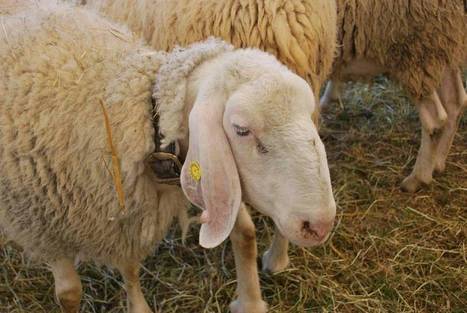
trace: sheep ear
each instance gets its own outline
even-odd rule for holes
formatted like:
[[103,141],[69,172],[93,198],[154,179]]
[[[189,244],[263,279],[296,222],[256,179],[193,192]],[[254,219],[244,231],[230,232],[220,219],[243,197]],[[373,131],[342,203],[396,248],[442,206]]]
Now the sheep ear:
[[223,128],[224,97],[211,95],[207,96],[198,96],[189,118],[189,147],[186,159],[182,169],[181,184],[185,194],[190,201],[203,209],[201,230],[199,239],[200,245],[206,248],[213,248],[222,243],[229,235],[235,223],[241,202],[241,190],[238,172],[229,142]]

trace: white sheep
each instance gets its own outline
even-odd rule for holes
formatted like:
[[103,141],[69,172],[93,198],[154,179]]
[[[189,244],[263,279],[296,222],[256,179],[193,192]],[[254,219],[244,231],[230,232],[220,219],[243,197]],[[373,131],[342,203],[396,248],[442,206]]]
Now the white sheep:
[[[320,89],[330,73],[336,47],[337,10],[335,0],[317,0],[243,1],[235,0],[226,2],[213,0],[192,1],[186,0],[78,0],[79,3],[95,8],[105,15],[117,21],[125,23],[133,31],[142,37],[154,48],[160,50],[170,50],[176,45],[186,45],[215,35],[238,47],[254,47],[272,53],[290,68],[307,80],[312,87],[315,97],[318,98]],[[270,248],[263,256],[263,270],[275,272],[283,269],[288,263],[287,255],[276,258]],[[313,121],[318,125],[319,111],[318,107],[313,113]],[[275,242],[283,240],[283,236],[277,231]],[[282,245],[287,248],[288,243]]]
[[467,100],[459,68],[463,63],[467,66],[467,16],[465,12],[465,0],[419,1],[393,0],[388,1],[370,0],[338,0],[338,56],[335,62],[332,77],[332,82],[328,83],[325,93],[321,100],[323,107],[339,97],[339,81],[363,79],[369,79],[379,74],[386,74],[401,85],[416,105],[422,125],[421,144],[416,162],[412,172],[402,183],[403,189],[413,192],[419,189],[422,184],[430,184],[433,171],[443,172],[445,168],[445,162],[463,111],[467,104]]
[[[218,37],[239,48],[257,48],[275,55],[283,63],[309,82],[316,97],[331,72],[336,46],[336,0],[288,0],[270,1],[266,0],[228,1],[206,0],[197,1],[181,0],[79,0],[79,2],[96,7],[104,14],[117,21],[125,23],[131,30],[140,35],[155,49],[169,51],[177,45],[185,46],[212,36]],[[319,115],[319,106],[312,114],[316,123]]]
[[[138,278],[139,264],[162,238],[175,217],[185,218],[187,202],[181,191],[194,203],[203,208],[200,245],[213,248],[230,235],[233,244],[238,280],[238,299],[230,305],[233,312],[266,312],[266,306],[261,297],[256,266],[256,247],[254,226],[242,200],[273,219],[280,230],[293,242],[306,247],[322,243],[330,232],[335,214],[335,206],[324,148],[314,124],[309,118],[315,107],[314,95],[308,84],[281,64],[271,55],[254,49],[238,50],[218,40],[212,40],[168,53],[154,51],[146,47],[125,29],[104,19],[94,12],[50,1],[34,1],[34,8],[11,16],[1,16],[0,49],[0,226],[7,236],[21,245],[31,256],[49,263],[55,280],[56,297],[65,313],[78,312],[82,289],[74,264],[74,260],[93,260],[118,268],[125,282],[130,313],[146,313],[151,311],[143,296]],[[181,186],[160,184],[148,161],[155,148],[153,114],[158,115],[158,127],[165,145],[178,142],[180,159],[185,159],[181,174]],[[153,89],[156,108],[150,102]],[[120,167],[121,180],[116,174]]]

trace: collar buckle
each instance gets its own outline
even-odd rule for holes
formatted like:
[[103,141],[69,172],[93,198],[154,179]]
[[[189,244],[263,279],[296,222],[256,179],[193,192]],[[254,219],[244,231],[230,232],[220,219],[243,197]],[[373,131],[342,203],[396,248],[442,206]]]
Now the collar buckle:
[[183,166],[178,157],[178,156],[173,153],[169,152],[158,151],[160,152],[154,152],[148,157],[148,162],[152,169],[156,177],[157,182],[161,184],[176,185],[180,186],[180,178],[182,167]]

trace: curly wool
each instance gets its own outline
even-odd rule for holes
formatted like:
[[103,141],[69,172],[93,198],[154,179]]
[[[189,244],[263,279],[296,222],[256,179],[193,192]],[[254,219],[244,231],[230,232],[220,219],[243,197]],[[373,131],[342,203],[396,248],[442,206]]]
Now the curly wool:
[[356,59],[365,59],[370,60],[385,69],[390,77],[399,82],[411,97],[418,100],[431,94],[439,85],[445,69],[450,66],[462,64],[467,58],[467,16],[465,12],[463,0],[421,0],[417,1],[397,0],[384,1],[376,0],[337,0],[338,8],[338,32],[339,52],[334,69],[333,79],[341,79],[342,71],[349,62]]
[[[163,89],[176,87],[185,80],[190,72],[182,62],[160,75],[158,69],[181,53],[191,69],[197,61],[189,62],[189,48],[170,54],[148,50],[125,29],[107,21],[89,10],[44,2],[30,12],[2,18],[3,30],[0,34],[0,142],[0,225],[10,238],[24,247],[32,256],[49,261],[65,256],[91,259],[111,265],[130,260],[139,261],[152,251],[156,243],[162,239],[175,217],[186,221],[186,210],[188,203],[179,187],[157,184],[153,173],[145,160],[154,151],[151,95],[157,76],[164,85]],[[122,214],[109,170],[111,154],[108,146],[101,103],[102,100],[110,119],[114,145],[120,159],[127,212]],[[203,52],[212,57],[211,49],[221,51],[212,41]],[[200,60],[200,44],[194,48],[194,59]],[[171,118],[180,118],[174,113]]]
[[163,145],[167,145],[174,141],[180,140],[188,136],[188,128],[184,120],[185,98],[187,86],[187,80],[185,79],[193,70],[196,67],[208,59],[214,58],[222,53],[233,50],[233,46],[214,38],[210,38],[200,44],[192,44],[189,49],[177,47],[168,55],[165,62],[159,69],[153,95],[157,105],[156,112],[159,116],[159,126],[164,136],[162,141]]

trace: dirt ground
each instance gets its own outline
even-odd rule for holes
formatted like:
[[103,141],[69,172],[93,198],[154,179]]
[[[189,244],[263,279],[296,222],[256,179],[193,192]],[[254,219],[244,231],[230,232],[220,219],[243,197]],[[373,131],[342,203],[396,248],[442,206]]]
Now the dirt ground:
[[[371,85],[349,85],[340,103],[334,104],[323,116],[322,137],[326,146],[338,211],[335,228],[330,240],[322,247],[310,249],[290,247],[291,264],[285,271],[271,275],[260,273],[263,296],[270,306],[272,312],[467,312],[467,113],[463,118],[447,163],[446,173],[435,177],[433,184],[412,195],[400,191],[399,184],[410,171],[416,157],[420,135],[420,128],[417,114],[399,89],[380,78]],[[146,297],[156,312],[227,312],[228,303],[235,297],[235,272],[230,242],[212,250],[205,250],[197,245],[197,227],[190,232],[185,246],[181,242],[180,231],[174,228],[163,243],[145,262],[141,275]],[[12,243],[0,242],[0,312],[30,313],[43,312],[60,312],[54,302],[52,276],[44,265],[31,264]],[[81,312],[123,312],[126,305],[120,277],[116,271],[90,264],[79,267],[84,289]],[[273,235],[270,221],[255,214],[260,255],[265,251]]]

